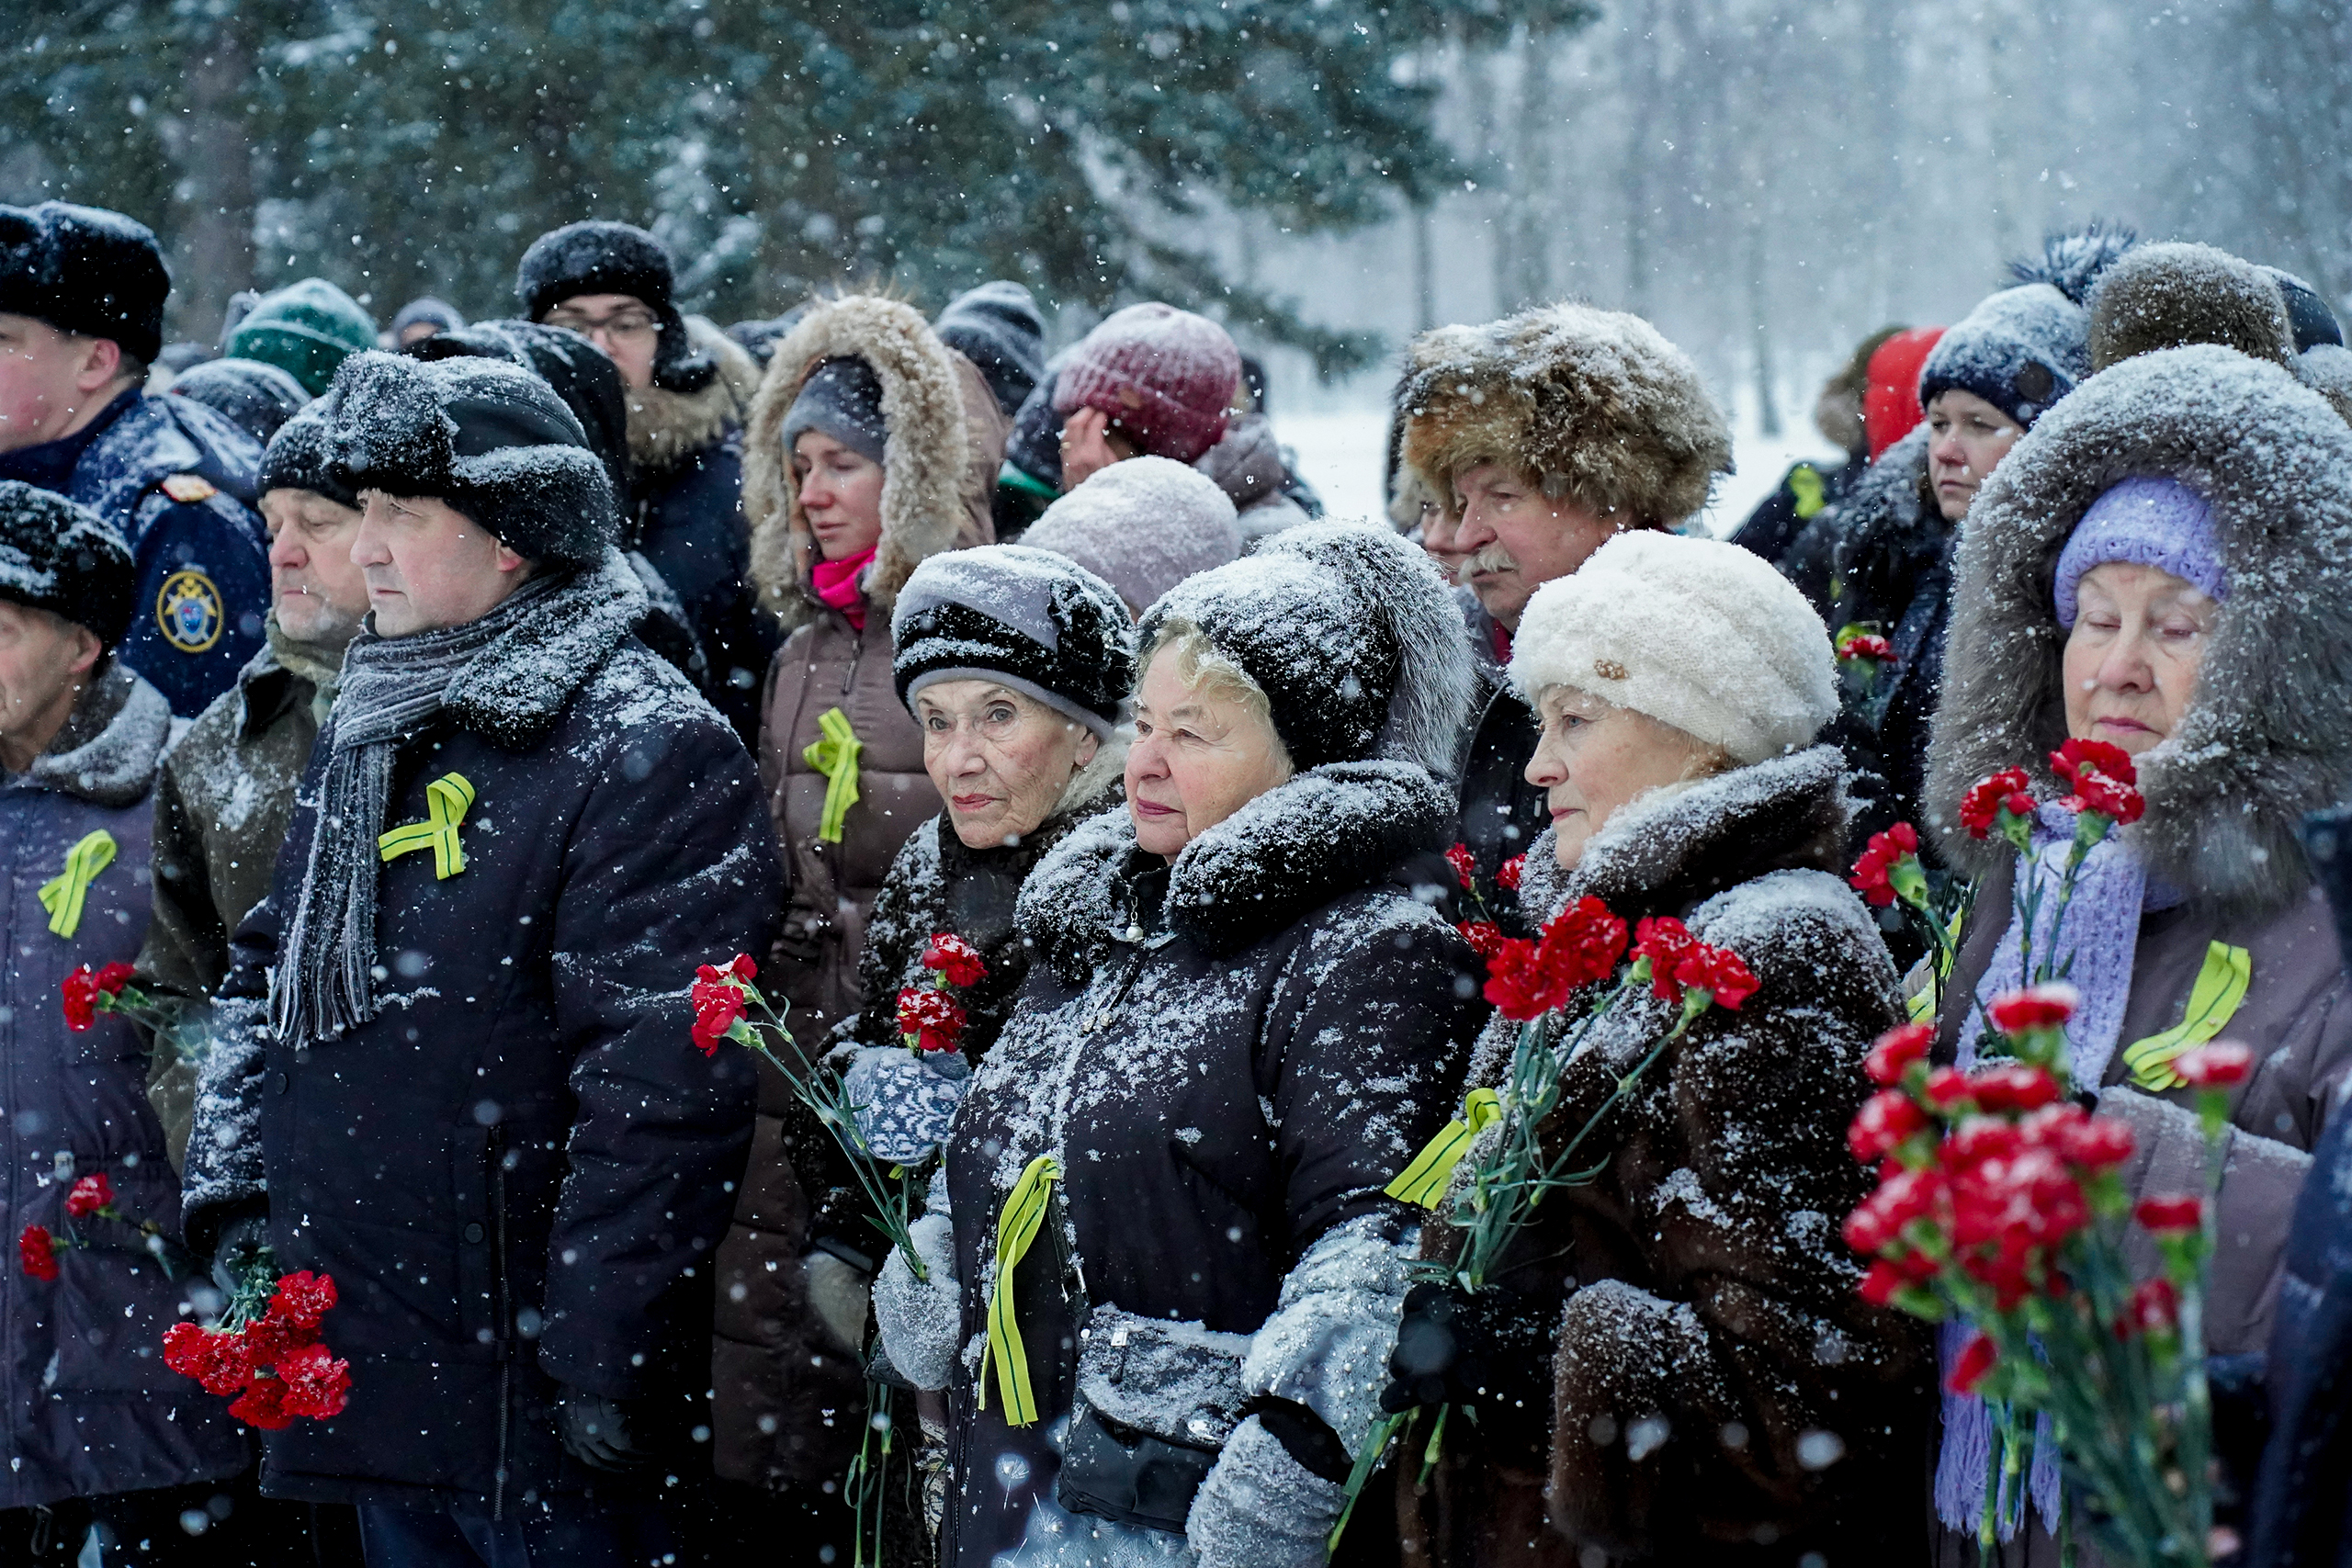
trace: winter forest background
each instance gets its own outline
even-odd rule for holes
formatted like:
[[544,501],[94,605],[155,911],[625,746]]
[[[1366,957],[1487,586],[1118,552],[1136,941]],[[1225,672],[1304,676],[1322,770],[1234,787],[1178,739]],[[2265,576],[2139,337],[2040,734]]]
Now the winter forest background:
[[1741,412],[1744,495],[1777,478],[1779,451],[1818,446],[1807,428],[1814,385],[1875,326],[1953,321],[2049,230],[2099,217],[2157,237],[2204,240],[2301,274],[2345,310],[2352,284],[2352,6],[2330,0],[0,0],[0,200],[61,197],[124,209],[155,226],[174,255],[175,333],[210,341],[231,291],[323,274],[384,317],[425,291],[482,316],[509,312],[514,261],[537,232],[589,214],[646,222],[680,255],[684,303],[723,321],[776,314],[816,288],[888,280],[928,310],[989,276],[1022,279],[1052,312],[1057,347],[1119,302],[1159,297],[1214,312],[1272,366],[1277,428],[1305,447],[1334,441],[1374,472],[1308,473],[1347,508],[1377,496],[1378,410],[1394,351],[1412,331],[1569,294],[1650,315]]

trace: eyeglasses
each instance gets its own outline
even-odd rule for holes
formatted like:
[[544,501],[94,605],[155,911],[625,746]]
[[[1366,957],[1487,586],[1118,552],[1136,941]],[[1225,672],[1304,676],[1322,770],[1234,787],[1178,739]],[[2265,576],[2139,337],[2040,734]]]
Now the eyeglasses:
[[545,324],[575,332],[592,337],[602,334],[616,338],[639,338],[658,333],[660,322],[654,315],[640,309],[625,309],[602,317],[594,317],[562,310],[550,311]]

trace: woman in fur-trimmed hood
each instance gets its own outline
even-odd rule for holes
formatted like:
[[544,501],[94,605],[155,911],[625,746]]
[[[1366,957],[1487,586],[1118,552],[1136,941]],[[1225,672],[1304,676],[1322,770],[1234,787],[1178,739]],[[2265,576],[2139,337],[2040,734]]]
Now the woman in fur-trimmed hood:
[[[2069,1032],[2075,1078],[2138,1133],[2143,1164],[2125,1173],[2134,1189],[2174,1190],[2197,1179],[2197,1127],[2168,1062],[2177,1050],[2220,1033],[2253,1047],[2257,1066],[2233,1095],[2233,1135],[2205,1327],[2215,1354],[2257,1351],[2266,1340],[2291,1193],[2352,1061],[2352,1021],[2335,936],[2296,832],[2305,813],[2340,801],[2352,783],[2352,728],[2341,695],[2352,677],[2352,429],[2287,369],[2212,344],[2146,352],[2097,374],[2019,443],[1983,491],[1960,536],[1946,684],[1928,761],[1925,820],[1947,863],[1981,880],[1950,984],[1938,1046],[1942,1060],[1973,1059],[1973,998],[2012,987],[2019,978],[2012,892],[2020,874],[2047,879],[2072,820],[2049,807],[2030,867],[2000,838],[1973,839],[1957,820],[1962,796],[1981,777],[2023,766],[2044,800],[2062,795],[2047,758],[2068,739],[2114,743],[2134,758],[2146,813],[2092,852],[2062,931],[2036,943],[2064,960],[2081,1000]],[[1950,1409],[1938,1510],[1953,1524],[1973,1517],[1965,1451],[1952,1458],[1965,1412]],[[2006,1549],[2022,1562],[2052,1559],[2056,1476],[2037,1476],[2030,1528]],[[1964,1529],[1946,1535],[1946,1559],[1962,1560]]]

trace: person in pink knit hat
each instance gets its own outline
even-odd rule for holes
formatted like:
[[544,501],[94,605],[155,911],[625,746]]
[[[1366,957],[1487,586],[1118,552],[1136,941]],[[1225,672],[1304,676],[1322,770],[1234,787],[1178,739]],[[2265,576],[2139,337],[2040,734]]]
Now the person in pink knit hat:
[[1203,316],[1157,302],[1130,306],[1108,317],[1080,343],[1060,370],[1053,404],[1065,422],[1060,440],[1065,494],[1106,466],[1139,455],[1159,456],[1191,465],[1223,436],[1241,367],[1238,351],[1225,329]]

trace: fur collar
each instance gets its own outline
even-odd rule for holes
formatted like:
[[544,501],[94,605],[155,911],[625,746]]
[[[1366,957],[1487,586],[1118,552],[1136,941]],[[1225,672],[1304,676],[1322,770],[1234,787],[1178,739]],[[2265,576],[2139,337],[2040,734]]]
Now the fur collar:
[[882,388],[882,408],[888,429],[880,548],[864,585],[869,614],[888,623],[897,593],[922,560],[953,547],[965,516],[963,481],[971,463],[971,442],[957,369],[950,352],[912,306],[876,296],[849,296],[816,303],[778,345],[755,399],[745,439],[743,503],[752,529],[751,569],[763,604],[789,628],[809,619],[820,607],[809,584],[817,552],[781,440],[782,424],[808,374],[825,358],[856,355],[874,367]]
[[526,750],[544,739],[568,705],[603,669],[648,611],[650,601],[621,552],[608,548],[601,567],[582,572],[545,598],[488,647],[451,682],[441,709],[449,723],[511,750]]
[[113,809],[132,805],[147,795],[174,727],[169,706],[158,691],[116,660],[108,658],[97,678],[86,687],[52,743],[14,784],[49,789]]
[[1555,861],[1555,831],[1547,828],[1528,852],[1521,891],[1522,905],[1550,919],[1583,896],[1598,897],[1628,920],[1645,912],[1684,915],[1718,892],[1775,871],[1804,868],[1842,874],[1849,812],[1843,757],[1838,747],[1820,745],[1644,795],[1617,811],[1588,845],[1575,870],[1564,873]]
[[[1456,807],[1449,792],[1424,769],[1400,761],[1330,763],[1304,773],[1256,799],[1188,845],[1170,868],[1165,906],[1170,931],[1215,955],[1231,955],[1286,928],[1334,899],[1380,881],[1408,855],[1438,848],[1451,833]],[[1132,888],[1142,871],[1131,816],[1121,807],[1084,822],[1040,864],[1020,895],[1019,928],[1066,979],[1080,984],[1104,960],[1133,922]]]
[[1944,860],[1981,878],[2012,854],[2003,841],[1973,840],[1957,829],[1958,802],[1976,779],[2013,764],[2026,767],[2046,798],[2056,788],[2046,757],[2065,739],[2061,669],[2063,641],[2051,600],[2056,558],[2090,502],[2129,475],[2176,476],[2206,498],[2231,586],[2205,650],[2195,696],[2177,735],[2140,760],[2146,818],[2122,833],[2152,872],[2211,913],[2260,916],[2300,897],[2311,877],[2296,829],[2305,813],[2338,802],[2352,781],[2352,724],[2343,695],[2352,685],[2352,433],[2324,400],[2280,368],[2212,344],[2144,354],[2097,375],[2041,418],[1991,476],[1962,527],[1943,694],[1929,750],[1923,811]]
[[655,387],[626,391],[628,444],[632,460],[639,468],[659,473],[722,439],[729,429],[741,427],[761,382],[761,368],[755,360],[705,317],[688,316],[684,319],[692,352],[710,358],[718,374],[698,390],[688,394]]

